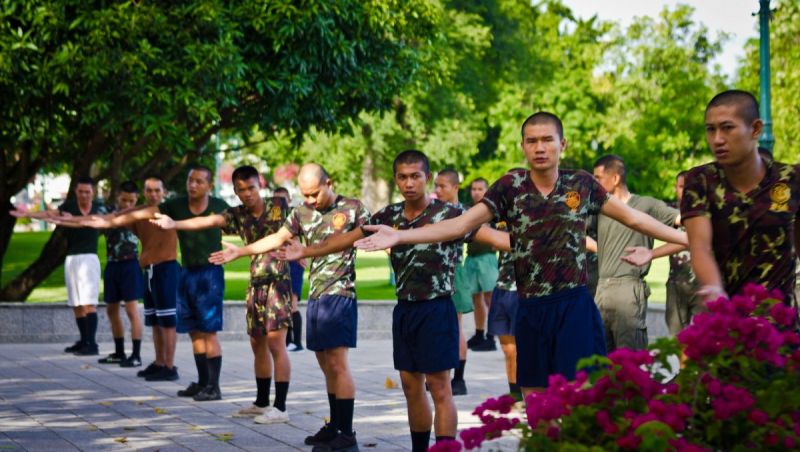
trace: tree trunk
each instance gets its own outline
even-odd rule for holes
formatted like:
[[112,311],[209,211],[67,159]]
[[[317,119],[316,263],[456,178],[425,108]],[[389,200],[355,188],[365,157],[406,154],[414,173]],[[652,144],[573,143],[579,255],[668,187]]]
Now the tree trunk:
[[[0,203],[0,258],[0,263],[7,250],[14,227],[16,223],[16,218],[7,213],[14,208],[9,199],[3,199]],[[0,281],[2,278],[2,274],[3,266],[0,264]]]
[[67,247],[67,243],[63,228],[57,227],[42,250],[38,258],[21,274],[4,286],[0,292],[0,300],[5,301],[23,301],[28,297],[35,287],[51,274],[53,270],[63,263],[66,255]]

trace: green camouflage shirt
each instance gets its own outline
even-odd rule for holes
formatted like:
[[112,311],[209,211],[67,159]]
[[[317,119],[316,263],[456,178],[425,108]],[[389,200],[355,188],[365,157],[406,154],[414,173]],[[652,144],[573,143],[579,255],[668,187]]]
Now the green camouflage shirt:
[[[330,207],[321,211],[304,204],[293,209],[284,225],[294,236],[303,237],[307,245],[320,242],[335,234],[345,233],[365,225],[369,219],[369,213],[361,201],[339,195]],[[310,298],[316,299],[323,295],[338,295],[355,299],[355,260],[356,252],[353,247],[341,252],[311,259],[309,268]]]
[[609,196],[590,174],[581,170],[560,169],[554,189],[548,196],[543,196],[534,185],[527,170],[518,169],[510,171],[495,182],[482,200],[499,221],[506,221],[510,231],[517,287],[521,298],[541,297],[587,284],[585,241],[588,217],[599,212]]
[[728,185],[723,168],[716,162],[693,168],[686,174],[684,194],[681,204],[681,215],[684,220],[700,216],[710,218],[712,230],[712,249],[723,278],[725,291],[731,296],[740,293],[746,283],[751,282],[761,284],[770,289],[778,289],[789,297],[794,291],[796,254],[794,248],[795,225],[800,211],[800,166],[766,161],[767,169],[765,176],[754,189],[747,193],[741,193]]
[[[463,251],[463,240],[450,241],[452,242],[396,246],[391,249],[390,258],[396,277],[396,295],[399,300],[410,301],[422,301],[452,295],[454,291],[454,272]],[[382,224],[402,230],[419,228],[461,215],[465,211],[462,207],[431,198],[430,203],[420,215],[410,221],[403,216],[404,202],[389,205],[372,216],[369,223],[376,225]],[[475,232],[471,232],[464,240],[471,240]]]
[[[669,261],[670,267],[668,281],[678,284],[693,285],[696,283],[696,278],[691,267],[691,258],[689,250],[687,249],[671,255],[669,255]],[[669,205],[674,208],[678,208],[677,204],[673,203]],[[680,230],[685,232],[685,228],[681,227]]]
[[[289,208],[285,199],[281,197],[264,198],[264,212],[257,218],[250,214],[246,207],[242,205],[228,208],[222,214],[225,219],[225,225],[221,230],[227,234],[238,234],[246,245],[254,242],[279,230],[286,220]],[[250,256],[250,266],[251,284],[256,285],[269,282],[289,280],[288,264],[284,261],[271,257],[269,253]]]
[[[514,270],[514,262],[511,253],[503,252],[499,252],[498,267],[498,277],[496,285],[497,288],[508,291],[517,291]],[[496,229],[503,231],[507,231],[507,226],[506,222],[502,221],[496,224]]]
[[[136,235],[129,229],[124,227],[103,230],[106,240],[106,253],[108,262],[119,262],[138,258],[138,249],[139,241]],[[116,212],[118,209],[114,206],[109,206],[108,212]]]

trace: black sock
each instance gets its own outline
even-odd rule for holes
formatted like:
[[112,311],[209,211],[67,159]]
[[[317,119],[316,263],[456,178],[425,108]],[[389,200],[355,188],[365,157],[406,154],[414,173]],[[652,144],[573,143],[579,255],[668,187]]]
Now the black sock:
[[518,384],[516,383],[510,383],[509,381],[509,392],[513,395],[521,395],[520,392],[520,388]]
[[476,334],[475,334],[478,338],[483,339],[484,339],[484,330],[482,329],[476,329]]
[[132,350],[131,357],[139,358],[140,360],[141,339],[133,339],[132,342]]
[[263,408],[269,405],[270,392],[271,386],[271,378],[260,378],[256,377],[257,389],[257,398],[253,405]]
[[343,433],[347,435],[353,435],[352,425],[354,410],[354,399],[336,399],[337,421],[338,425],[335,426]]
[[204,387],[208,385],[208,367],[207,356],[204,352],[203,354],[194,354],[194,357],[197,369],[198,375],[198,386]]
[[83,345],[84,344],[86,343],[86,317],[80,317],[76,318],[76,323],[78,327],[80,335],[80,341]]
[[435,440],[437,443],[442,441],[449,440],[455,440],[455,437],[449,436],[436,436]]
[[423,452],[427,451],[430,439],[430,431],[421,432],[417,432],[411,431],[412,445],[412,452]]
[[115,349],[115,355],[119,357],[125,356],[124,355],[124,337],[114,337]]
[[464,372],[466,363],[466,359],[464,360],[460,360],[459,363],[459,367],[455,370],[453,380],[458,381],[463,381],[464,377]]
[[336,398],[335,394],[328,393],[328,397],[330,413],[330,419],[329,423],[335,427],[337,426],[336,405]]
[[301,346],[302,344],[302,316],[299,311],[292,313],[292,322],[293,326],[292,327],[293,341],[296,345]]
[[222,356],[218,356],[213,358],[207,358],[208,366],[208,382],[207,386],[211,386],[217,388],[219,387],[219,379],[221,370],[221,366]]
[[282,411],[286,411],[286,400],[288,392],[289,385],[289,381],[283,382],[275,381],[275,399],[273,405],[274,408]]
[[96,334],[98,322],[98,317],[96,312],[86,314],[86,343],[92,345],[96,345]]

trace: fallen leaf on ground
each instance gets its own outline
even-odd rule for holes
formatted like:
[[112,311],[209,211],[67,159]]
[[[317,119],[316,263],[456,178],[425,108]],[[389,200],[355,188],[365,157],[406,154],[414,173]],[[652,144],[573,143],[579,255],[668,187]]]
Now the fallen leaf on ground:
[[112,402],[108,401],[102,401],[104,402],[99,402],[98,405],[105,406],[112,406],[113,404]]
[[128,439],[125,437],[117,437],[119,438],[115,438],[114,441],[119,443],[123,443],[123,444],[128,442]]
[[363,447],[372,448],[377,446],[377,443],[365,443],[364,442]]
[[166,414],[167,412],[167,411],[161,408],[156,407],[155,409],[154,407],[154,412],[157,414]]
[[399,388],[399,384],[393,380],[389,377],[387,377],[385,381],[385,388],[388,389],[395,389]]
[[225,432],[225,433],[216,434],[214,435],[218,441],[227,442],[231,441],[233,437],[233,433],[229,432]]
[[126,426],[128,427],[124,427],[122,428],[126,431],[134,431],[137,429],[134,427]]

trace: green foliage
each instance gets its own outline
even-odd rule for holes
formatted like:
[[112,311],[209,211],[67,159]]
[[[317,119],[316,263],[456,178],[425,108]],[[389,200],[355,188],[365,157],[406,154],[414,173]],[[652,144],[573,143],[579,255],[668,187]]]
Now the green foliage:
[[[773,3],[774,11],[770,22],[771,88],[773,131],[775,142],[773,151],[776,160],[796,163],[800,154],[800,144],[796,141],[800,133],[799,111],[797,101],[800,96],[800,71],[797,66],[800,59],[800,3],[793,0],[778,0]],[[758,96],[760,92],[759,73],[759,39],[751,39],[746,46],[746,56],[740,69],[737,86],[752,92]]]

